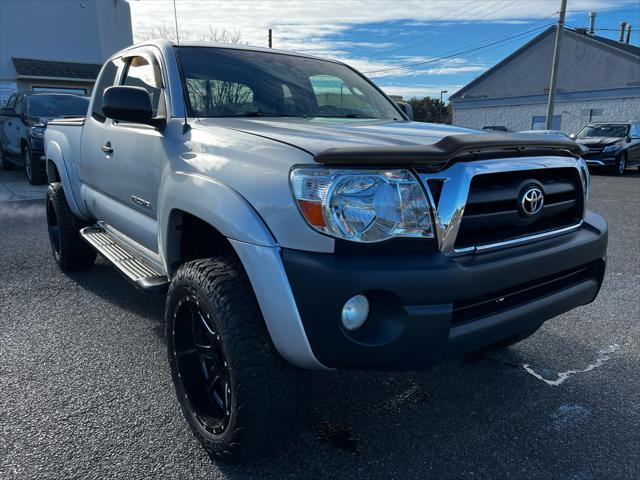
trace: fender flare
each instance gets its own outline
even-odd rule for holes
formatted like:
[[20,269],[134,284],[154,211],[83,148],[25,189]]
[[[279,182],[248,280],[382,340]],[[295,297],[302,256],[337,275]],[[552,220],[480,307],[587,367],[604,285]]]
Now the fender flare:
[[166,177],[160,189],[160,197],[158,203],[158,213],[159,235],[158,242],[160,255],[168,272],[171,270],[172,260],[179,257],[180,249],[178,238],[181,232],[177,229],[180,212],[188,213],[206,222],[226,238],[265,247],[278,247],[277,243],[265,223],[247,200],[236,191],[214,179],[203,175],[184,172],[175,172]]
[[74,197],[72,184],[69,177],[69,174],[62,150],[57,142],[50,140],[46,145],[45,149],[46,167],[49,172],[49,163],[52,162],[55,166],[59,174],[66,200],[73,213],[77,216],[86,220],[89,219],[86,214],[79,206]]

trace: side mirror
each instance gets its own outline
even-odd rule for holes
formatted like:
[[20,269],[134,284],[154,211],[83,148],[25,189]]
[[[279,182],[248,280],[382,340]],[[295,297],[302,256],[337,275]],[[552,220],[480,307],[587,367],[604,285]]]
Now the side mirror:
[[634,139],[631,136],[627,135],[625,139],[627,143],[629,143]]
[[10,116],[14,117],[18,116],[14,108],[6,107],[4,107],[0,109],[0,115],[5,116]]
[[577,136],[576,133],[571,133],[569,136],[570,139],[575,140]]
[[414,120],[412,107],[409,103],[400,101],[395,103],[412,122]]
[[106,89],[104,93],[102,108],[105,116],[114,120],[143,124],[149,125],[160,128],[164,127],[165,120],[153,118],[153,112],[149,93],[144,89],[140,87],[128,86],[114,86]]

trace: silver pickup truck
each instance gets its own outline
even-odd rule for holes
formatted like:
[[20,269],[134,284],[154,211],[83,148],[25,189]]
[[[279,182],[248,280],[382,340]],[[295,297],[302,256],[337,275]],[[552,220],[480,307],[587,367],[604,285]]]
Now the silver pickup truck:
[[343,369],[422,370],[450,356],[507,346],[533,334],[546,320],[594,300],[603,281],[608,229],[602,218],[587,210],[589,175],[578,145],[565,137],[482,132],[414,122],[374,84],[346,64],[308,56],[257,48],[155,41],[117,52],[102,68],[86,117],[51,121],[45,132],[48,191],[45,210],[54,258],[63,270],[89,268],[99,253],[141,290],[166,292],[166,337],[170,369],[183,414],[200,442],[216,457],[233,463],[251,458],[280,444],[299,426],[305,390],[302,369]]

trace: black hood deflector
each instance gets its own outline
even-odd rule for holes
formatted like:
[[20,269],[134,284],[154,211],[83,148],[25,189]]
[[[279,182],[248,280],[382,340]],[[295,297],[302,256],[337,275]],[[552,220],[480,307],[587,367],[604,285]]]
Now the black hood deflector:
[[523,156],[528,155],[536,156],[557,153],[581,155],[588,149],[567,138],[559,136],[540,134],[513,134],[492,133],[488,134],[467,134],[449,135],[431,145],[389,146],[376,146],[329,148],[315,155],[314,160],[318,163],[329,165],[403,165],[420,166],[437,171],[455,161],[464,160],[473,160],[473,157],[485,158],[487,154]]

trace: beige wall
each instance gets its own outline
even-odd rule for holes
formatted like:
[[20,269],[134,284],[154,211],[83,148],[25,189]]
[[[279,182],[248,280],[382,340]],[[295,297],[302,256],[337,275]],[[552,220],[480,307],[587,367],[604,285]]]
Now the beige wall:
[[[561,115],[561,130],[567,133],[578,132],[589,120],[589,110],[593,109],[601,115],[592,116],[592,121],[613,121],[617,120],[626,121],[640,119],[640,96],[623,99],[596,100],[577,102],[564,102],[556,103],[554,114]],[[502,125],[511,130],[518,131],[531,129],[533,116],[545,116],[547,108],[546,104],[535,104],[461,109],[455,108],[453,114],[453,124],[464,127],[478,129],[488,125]]]

